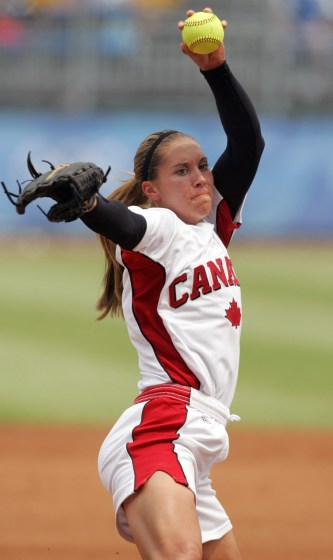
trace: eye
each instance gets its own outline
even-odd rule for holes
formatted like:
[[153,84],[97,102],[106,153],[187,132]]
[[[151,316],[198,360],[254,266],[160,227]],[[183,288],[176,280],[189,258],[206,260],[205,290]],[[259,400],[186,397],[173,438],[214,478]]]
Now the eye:
[[188,168],[186,167],[181,167],[176,170],[176,174],[182,176],[187,174],[188,172]]
[[205,171],[209,169],[209,166],[207,161],[202,162],[199,166],[200,170]]

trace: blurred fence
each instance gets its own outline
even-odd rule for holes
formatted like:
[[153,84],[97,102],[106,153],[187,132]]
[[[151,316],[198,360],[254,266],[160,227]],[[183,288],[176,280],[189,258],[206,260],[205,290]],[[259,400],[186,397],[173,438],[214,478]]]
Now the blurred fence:
[[[57,12],[53,4],[53,10],[23,10],[24,1],[3,0],[0,4],[0,63],[3,71],[0,93],[0,106],[5,107],[39,108],[44,107],[72,111],[94,110],[133,106],[163,108],[202,108],[206,100],[206,86],[197,76],[197,69],[179,54],[180,34],[176,22],[184,16],[186,8],[202,9],[202,1],[179,1],[167,9],[155,2],[155,8],[143,9],[139,3],[128,2],[73,0],[66,5],[63,1]],[[328,10],[331,0],[213,0],[209,2],[216,12],[230,22],[226,35],[227,56],[235,73],[241,76],[259,111],[272,113],[327,112],[333,111],[333,77],[332,66],[333,44],[333,9]]]

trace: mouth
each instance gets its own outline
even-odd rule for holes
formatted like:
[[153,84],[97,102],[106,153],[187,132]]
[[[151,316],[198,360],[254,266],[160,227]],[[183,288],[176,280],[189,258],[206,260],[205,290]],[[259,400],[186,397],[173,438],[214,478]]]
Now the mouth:
[[199,193],[195,195],[191,198],[193,200],[203,196],[208,196],[210,199],[210,194],[207,192],[203,192]]

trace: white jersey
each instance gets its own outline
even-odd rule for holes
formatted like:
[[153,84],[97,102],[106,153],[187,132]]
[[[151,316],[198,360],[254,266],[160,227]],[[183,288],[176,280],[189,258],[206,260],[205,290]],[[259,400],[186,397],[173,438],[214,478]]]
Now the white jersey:
[[238,374],[241,325],[241,297],[239,284],[226,248],[237,225],[233,224],[227,205],[216,190],[212,211],[206,220],[195,225],[189,225],[180,220],[173,211],[161,208],[142,209],[138,207],[130,207],[132,211],[142,214],[147,222],[146,234],[134,250],[127,250],[117,247],[117,258],[124,268],[123,279],[123,311],[130,338],[138,353],[141,378],[138,385],[140,391],[153,385],[172,382],[191,387],[217,399],[229,408],[234,395]]

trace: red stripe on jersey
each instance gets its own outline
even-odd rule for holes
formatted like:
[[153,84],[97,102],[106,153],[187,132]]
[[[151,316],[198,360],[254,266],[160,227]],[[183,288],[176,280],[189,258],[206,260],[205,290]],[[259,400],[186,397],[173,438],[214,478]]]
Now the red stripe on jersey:
[[239,228],[241,224],[235,224],[233,223],[229,208],[225,200],[222,200],[219,204],[217,208],[217,216],[216,221],[217,233],[226,248],[229,244],[234,231],[234,230]]
[[200,385],[199,381],[187,365],[173,344],[172,340],[158,312],[158,305],[161,292],[165,284],[165,273],[164,269],[160,264],[153,261],[148,257],[140,253],[122,249],[122,260],[128,271],[130,276],[132,288],[132,307],[135,318],[143,335],[152,347],[157,359],[172,381],[179,384],[189,386],[198,389]]
[[174,443],[179,437],[178,430],[184,425],[187,415],[187,403],[163,396],[152,399],[145,404],[142,413],[141,423],[134,428],[132,436],[133,441],[127,444],[127,450],[132,460],[135,477],[134,490],[136,491],[157,471],[164,471],[173,477],[176,482],[188,486],[187,480],[174,448]]

